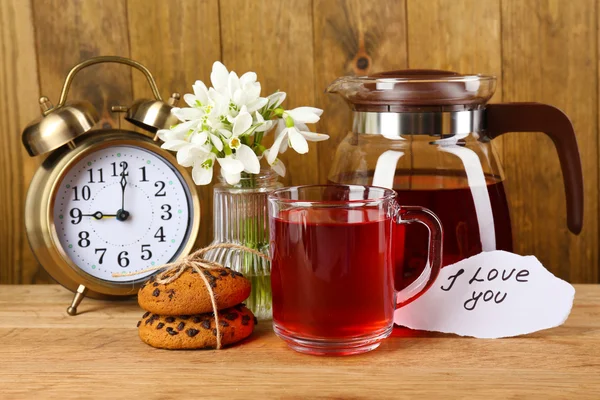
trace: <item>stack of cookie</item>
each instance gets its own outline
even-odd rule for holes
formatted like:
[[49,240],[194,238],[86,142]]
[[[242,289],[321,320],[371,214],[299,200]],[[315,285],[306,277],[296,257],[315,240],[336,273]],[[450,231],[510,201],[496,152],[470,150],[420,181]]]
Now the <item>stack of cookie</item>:
[[[144,342],[154,347],[169,349],[186,349],[215,348],[217,344],[217,330],[211,297],[204,280],[194,269],[188,268],[175,280],[166,284],[159,284],[153,277],[139,290],[138,299],[139,304],[146,312],[138,323],[139,335]],[[244,339],[252,333],[257,321],[252,312],[241,303],[248,298],[251,288],[250,281],[241,274],[228,268],[213,268],[202,271],[210,284],[216,300],[221,338],[221,346],[229,345]]]

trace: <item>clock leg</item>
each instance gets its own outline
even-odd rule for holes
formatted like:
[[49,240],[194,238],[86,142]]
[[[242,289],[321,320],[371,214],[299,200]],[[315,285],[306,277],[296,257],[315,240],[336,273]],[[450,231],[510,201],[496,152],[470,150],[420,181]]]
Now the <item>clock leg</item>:
[[79,285],[79,286],[75,294],[71,304],[67,309],[67,313],[72,316],[75,316],[77,313],[77,308],[85,296],[87,289],[84,285]]

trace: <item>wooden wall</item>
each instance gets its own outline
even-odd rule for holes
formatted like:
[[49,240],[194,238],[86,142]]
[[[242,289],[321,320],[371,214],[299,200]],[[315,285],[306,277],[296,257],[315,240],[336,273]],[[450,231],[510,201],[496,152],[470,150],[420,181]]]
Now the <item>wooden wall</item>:
[[[212,61],[221,59],[231,70],[256,70],[266,94],[280,88],[288,93],[287,106],[316,104],[326,110],[318,130],[332,134],[332,140],[312,146],[307,157],[289,157],[287,183],[300,184],[325,180],[333,152],[348,123],[348,108],[338,99],[326,96],[322,90],[337,76],[405,68],[436,68],[498,75],[500,83],[493,101],[538,101],[554,104],[568,113],[576,126],[585,179],[585,224],[580,236],[571,235],[566,228],[564,194],[558,160],[551,141],[541,134],[512,133],[494,141],[504,161],[517,253],[537,255],[554,273],[571,282],[598,282],[598,173],[599,169],[598,114],[598,0],[127,0],[0,0],[0,133],[4,140],[0,150],[0,283],[46,283],[51,279],[36,263],[28,247],[23,225],[23,205],[30,178],[41,160],[29,158],[21,146],[20,133],[27,122],[39,115],[37,100],[41,93],[56,101],[66,73],[76,63],[91,56],[112,54],[135,58],[152,70],[165,97],[173,91],[186,92],[197,78],[208,82]],[[118,126],[118,117],[110,112],[110,105],[123,104],[150,94],[142,75],[118,64],[89,67],[76,80],[69,97],[90,99],[101,111],[103,126]],[[201,245],[210,239],[211,188],[202,188],[204,228],[201,233]]]

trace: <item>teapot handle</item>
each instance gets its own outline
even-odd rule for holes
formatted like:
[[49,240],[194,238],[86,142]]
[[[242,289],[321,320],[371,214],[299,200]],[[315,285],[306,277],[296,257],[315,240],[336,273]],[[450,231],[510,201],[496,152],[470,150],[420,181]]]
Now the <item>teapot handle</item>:
[[533,103],[517,103],[489,104],[486,109],[487,136],[492,139],[508,132],[543,132],[552,139],[559,157],[566,192],[567,224],[569,230],[575,234],[579,234],[582,230],[583,218],[583,183],[581,163],[574,128],[568,116],[558,108],[545,104]]

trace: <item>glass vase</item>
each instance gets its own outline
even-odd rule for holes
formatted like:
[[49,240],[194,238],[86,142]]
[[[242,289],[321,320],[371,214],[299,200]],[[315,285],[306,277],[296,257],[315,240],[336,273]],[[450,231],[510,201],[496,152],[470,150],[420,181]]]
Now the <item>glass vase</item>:
[[[267,205],[267,196],[269,192],[283,186],[277,179],[277,174],[270,168],[261,170],[258,175],[242,173],[242,177],[239,183],[235,185],[228,185],[221,176],[220,183],[216,184],[214,188],[213,221],[214,239],[211,244],[232,243],[245,246],[259,251],[268,256],[269,252],[269,229]],[[270,274],[270,262],[256,255],[236,249],[223,248],[211,251],[204,256],[209,260],[217,262],[243,274],[252,282],[252,290],[250,296],[245,302],[247,307],[260,319],[272,319],[272,308]]]

